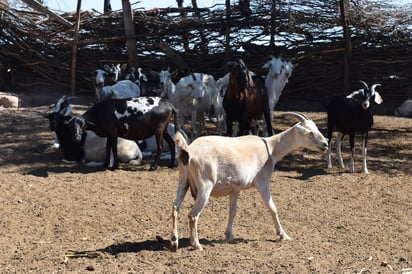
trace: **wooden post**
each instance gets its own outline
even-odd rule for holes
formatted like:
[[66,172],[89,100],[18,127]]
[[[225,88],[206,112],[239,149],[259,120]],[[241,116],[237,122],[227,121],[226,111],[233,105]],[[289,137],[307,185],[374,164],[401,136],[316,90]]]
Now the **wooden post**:
[[136,68],[139,66],[137,55],[136,43],[136,39],[134,38],[129,38],[135,35],[135,30],[133,17],[133,13],[131,7],[130,1],[128,0],[122,0],[123,14],[124,26],[125,30],[125,34],[127,38],[127,43],[128,55],[129,65]]
[[80,18],[81,0],[78,0],[77,4],[76,15],[76,20],[74,38],[74,42],[72,46],[72,54],[71,75],[71,94],[75,96],[76,90],[76,70],[77,58],[78,40],[78,36],[80,24]]
[[111,1],[109,0],[104,0],[104,9],[103,7],[104,14],[110,13],[112,12]]
[[340,0],[341,22],[342,23],[344,39],[345,43],[344,64],[344,76],[343,85],[344,89],[343,90],[344,94],[345,94],[350,91],[350,68],[352,56],[352,45],[350,35],[350,20],[348,11],[349,7],[349,1],[347,0]]
[[274,48],[275,48],[275,43],[276,25],[276,0],[272,0],[271,7],[271,18],[270,23],[271,27],[270,30],[270,46]]
[[226,0],[226,20],[225,39],[225,58],[224,63],[226,63],[229,59],[231,54],[230,53],[230,25],[231,9],[230,0]]

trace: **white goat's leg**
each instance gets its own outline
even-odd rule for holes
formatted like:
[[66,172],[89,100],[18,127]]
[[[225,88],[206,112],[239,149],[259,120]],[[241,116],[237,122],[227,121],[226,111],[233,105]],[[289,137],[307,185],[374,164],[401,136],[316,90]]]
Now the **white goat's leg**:
[[364,173],[366,174],[370,173],[368,171],[366,160],[367,148],[366,146],[367,142],[367,138],[366,140],[364,136],[362,144],[362,168]]
[[337,136],[335,144],[336,146],[336,150],[339,166],[342,170],[344,167],[344,165],[342,156],[341,147],[343,135],[340,131]]
[[[204,250],[203,249],[199,241],[198,234],[197,225],[198,227],[198,220],[201,212],[207,204],[212,188],[213,187],[207,188],[208,187],[200,189],[199,188],[195,202],[189,215],[190,241],[191,245],[195,248],[194,249],[200,250]],[[205,182],[202,184],[211,186],[214,185],[210,182]]]
[[239,124],[239,122],[235,121],[233,124],[233,129],[232,136],[229,137],[234,137],[238,136]]
[[[269,101],[269,119],[271,124],[273,122],[274,110],[273,111],[274,107],[274,103],[271,104]],[[263,116],[263,137],[268,137],[268,131],[266,122]]]
[[179,122],[180,120],[182,130],[186,133],[187,132],[186,125],[186,119],[184,115],[179,114]]
[[256,184],[256,188],[257,188],[264,202],[269,209],[273,219],[275,223],[276,231],[277,229],[277,234],[280,236],[281,240],[287,240],[291,241],[292,240],[286,233],[283,229],[281,225],[277,210],[270,193],[270,189],[269,185],[270,181],[266,183],[262,184]]
[[219,136],[223,135],[222,134],[222,114],[220,110],[219,112],[219,106],[218,106],[214,104],[213,107],[213,111],[217,121],[216,122],[217,131]]
[[351,154],[350,165],[349,172],[352,173],[354,172],[354,160],[355,148],[352,148],[351,150]]
[[233,236],[232,229],[234,219],[236,215],[237,209],[237,201],[239,196],[239,192],[237,192],[235,193],[230,195],[230,202],[229,217],[227,227],[225,232],[225,236],[227,241],[231,241],[233,240]]
[[179,210],[176,205],[173,205],[172,216],[172,232],[170,242],[170,250],[176,252],[178,248],[178,243],[179,239],[178,234],[178,225],[177,227],[178,220],[178,216]]
[[178,216],[180,209],[181,206],[184,200],[184,198],[189,187],[189,185],[187,182],[187,178],[185,174],[181,174],[179,178],[178,188],[177,190],[176,199],[173,206],[172,217],[172,229],[170,250],[176,252],[178,248],[178,239],[179,241],[177,224],[178,222]]
[[197,116],[199,116],[199,121],[198,128],[196,136],[196,138],[201,136],[204,129],[205,120],[203,114]]
[[196,111],[192,111],[191,116],[191,140],[194,140],[196,137],[196,125],[197,115]]
[[332,168],[331,153],[332,142],[329,139],[329,144],[327,152],[327,168]]

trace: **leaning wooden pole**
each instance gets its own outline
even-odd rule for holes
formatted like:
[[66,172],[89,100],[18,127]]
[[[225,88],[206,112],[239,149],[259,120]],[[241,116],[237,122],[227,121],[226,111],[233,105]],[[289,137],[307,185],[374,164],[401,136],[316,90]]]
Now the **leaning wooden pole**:
[[75,96],[76,90],[76,68],[77,58],[78,40],[78,36],[80,24],[80,18],[81,0],[78,0],[77,4],[76,17],[75,29],[74,36],[74,41],[72,47],[72,54],[71,75],[71,94]]

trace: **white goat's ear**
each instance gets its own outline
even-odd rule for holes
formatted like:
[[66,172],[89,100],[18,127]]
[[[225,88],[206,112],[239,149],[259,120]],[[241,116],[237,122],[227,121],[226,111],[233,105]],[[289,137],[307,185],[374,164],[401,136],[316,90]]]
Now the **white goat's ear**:
[[262,67],[262,69],[269,69],[271,65],[271,64],[270,60],[269,62],[266,62]]
[[375,103],[380,104],[384,101],[383,100],[379,93],[375,91],[374,94],[374,99]]
[[298,132],[303,134],[305,135],[311,133],[311,130],[308,129],[300,124],[297,124],[296,129],[297,127]]

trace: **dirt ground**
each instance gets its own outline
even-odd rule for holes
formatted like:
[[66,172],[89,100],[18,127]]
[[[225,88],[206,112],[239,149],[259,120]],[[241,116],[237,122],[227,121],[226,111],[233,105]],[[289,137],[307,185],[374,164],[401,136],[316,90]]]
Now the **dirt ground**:
[[[227,198],[211,198],[199,221],[199,237],[205,251],[193,251],[189,244],[187,215],[194,200],[187,195],[179,218],[180,246],[176,254],[169,251],[172,206],[177,185],[178,170],[167,168],[167,162],[162,162],[159,169],[153,173],[148,171],[152,159],[146,159],[141,167],[122,163],[119,170],[110,171],[97,167],[62,163],[60,151],[47,149],[54,139],[54,134],[48,129],[48,121],[40,115],[47,107],[38,106],[18,110],[0,109],[0,273],[253,273],[412,273],[412,119],[393,117],[389,115],[376,115],[374,129],[371,133],[368,152],[369,175],[361,173],[360,143],[358,139],[354,175],[338,168],[326,169],[325,155],[301,150],[291,153],[278,163],[271,182],[273,198],[277,206],[284,229],[294,240],[290,242],[279,242],[270,214],[263,204],[256,190],[251,189],[241,193],[234,228],[235,241],[231,243],[224,242],[224,232],[227,222],[229,202]],[[326,113],[304,111],[325,134]],[[285,129],[295,121],[281,117],[278,111],[274,123],[276,132]],[[345,163],[349,163],[350,155],[346,139],[343,150]]]

